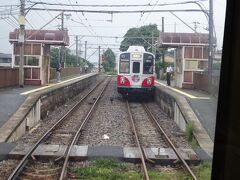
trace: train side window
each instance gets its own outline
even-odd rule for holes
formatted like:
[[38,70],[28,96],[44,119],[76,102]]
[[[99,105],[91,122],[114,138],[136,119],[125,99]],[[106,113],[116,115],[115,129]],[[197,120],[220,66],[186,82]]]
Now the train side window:
[[120,65],[119,72],[122,73],[128,74],[130,71],[130,65],[129,61],[120,61]]
[[133,62],[133,73],[139,73],[140,71],[140,62]]
[[143,74],[153,74],[153,63],[151,62],[145,62],[143,65]]
[[143,67],[143,74],[153,74],[153,56],[152,55],[144,54]]

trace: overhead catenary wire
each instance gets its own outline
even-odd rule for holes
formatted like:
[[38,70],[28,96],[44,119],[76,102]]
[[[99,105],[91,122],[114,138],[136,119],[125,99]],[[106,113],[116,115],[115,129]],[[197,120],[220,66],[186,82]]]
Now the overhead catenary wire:
[[[150,11],[143,21],[143,23],[147,20],[151,13]],[[160,0],[157,0],[155,4],[152,8],[152,11],[154,9],[159,1]]]
[[[55,0],[55,2],[54,3],[44,0],[46,1],[42,0],[40,1],[42,2],[38,5],[41,6],[46,7],[47,10],[49,4],[54,4],[60,6],[62,6],[62,2],[60,1]],[[157,2],[158,3],[150,4],[146,4],[144,5],[143,3],[143,6],[148,7],[154,7],[154,5],[159,6],[165,6],[171,4],[175,4],[173,3],[161,3],[161,4]],[[77,10],[77,6],[83,6],[81,5],[83,4],[76,4],[76,5],[72,3],[73,4],[68,4],[68,6],[71,6],[76,7],[76,11]],[[191,3],[196,1],[186,1],[184,2],[174,3],[177,4]],[[141,6],[141,4],[129,4],[130,6],[128,7],[135,6]],[[108,5],[105,7],[117,7],[117,5]],[[105,37],[101,36],[95,36],[95,37],[100,39],[101,38],[105,38]],[[34,2],[39,2],[37,1],[26,1],[30,4]],[[120,5],[118,6],[126,7],[129,5],[127,4],[123,4],[125,5]],[[95,7],[104,7],[104,5],[98,5]],[[126,38],[124,37],[110,37],[113,38]],[[45,3],[45,6],[41,5],[41,3]],[[83,5],[87,7],[87,6],[91,7],[91,5]],[[132,37],[125,37],[128,38],[134,38]],[[38,13],[40,11],[34,11]],[[87,21],[89,21],[89,19],[85,19]],[[36,7],[33,7],[33,11],[34,9]],[[93,28],[94,28],[94,26],[90,26]],[[201,1],[197,1],[195,2],[199,2]],[[87,25],[85,26],[89,28]],[[84,20],[84,19],[83,17],[82,20]],[[88,23],[85,23],[85,20],[84,23],[86,24]],[[205,13],[207,11],[206,9]],[[142,37],[137,37],[140,38]],[[121,13],[123,13],[122,11]],[[93,34],[95,34],[94,32]],[[108,38],[107,36],[106,39],[107,38]],[[149,38],[151,38],[150,36]],[[49,11],[50,13],[50,10]]]
[[8,21],[8,19],[3,19],[7,24],[14,28],[17,28],[17,26],[13,24],[13,23]]
[[149,4],[118,4],[112,5],[106,4],[102,5],[96,4],[73,4],[59,3],[55,3],[43,2],[39,3],[38,1],[27,1],[33,3],[44,4],[50,6],[64,6],[81,7],[120,7],[124,8],[129,7],[152,7],[163,6],[180,5],[193,3],[198,2],[202,2],[207,0],[186,1],[182,2],[170,3],[164,3],[158,4],[158,0],[157,3],[151,4],[150,5],[151,1]]
[[11,16],[7,19],[10,21],[16,26],[18,27],[18,25],[17,21],[13,20],[11,17]]
[[[53,18],[54,17],[51,13],[50,11],[49,13],[49,11],[44,4],[42,6],[44,7],[43,10],[47,11],[48,14]],[[57,22],[58,25],[59,23],[55,18],[54,21]],[[31,10],[33,9],[32,7]],[[40,0],[40,1],[41,1],[42,0]]]
[[190,9],[167,9],[149,10],[91,10],[75,9],[67,9],[61,8],[63,9],[57,8],[32,8],[32,10],[39,11],[47,10],[48,11],[56,11],[73,12],[90,13],[108,14],[118,14],[123,13],[127,14],[136,13],[141,13],[156,12],[154,13],[161,12],[201,12],[208,13],[208,10]]
[[[101,35],[103,36],[88,35],[78,34],[78,36],[85,37],[94,37],[109,38],[127,38],[132,39],[130,38],[136,39],[137,38],[142,39],[140,38],[150,39],[153,37],[151,36],[152,37],[148,36],[111,36]],[[68,36],[77,36],[72,34],[71,34]]]
[[[87,30],[90,34],[96,34],[96,33],[91,31],[88,26],[85,25],[83,21],[80,17],[78,13],[76,12],[78,11],[75,11],[77,16],[81,23]],[[68,0],[70,4],[71,5],[73,4],[69,1],[71,0]],[[73,10],[75,10],[75,9],[72,5]],[[99,41],[98,38],[97,40]]]

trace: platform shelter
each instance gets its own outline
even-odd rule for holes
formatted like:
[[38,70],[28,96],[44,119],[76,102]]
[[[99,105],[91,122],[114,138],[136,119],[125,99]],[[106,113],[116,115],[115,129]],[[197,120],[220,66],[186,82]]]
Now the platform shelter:
[[[69,45],[69,37],[67,31],[55,30],[25,30],[24,56],[24,85],[41,85],[49,83],[50,75],[50,45],[59,46],[65,46]],[[9,42],[13,44],[13,52],[12,67],[19,67],[20,55],[20,47],[18,42],[19,30],[15,30],[14,32],[10,32],[9,37]]]
[[182,88],[193,88],[194,84],[193,80],[194,72],[202,72],[208,69],[208,45],[209,47],[208,38],[208,34],[202,33],[168,33],[162,32],[159,37],[159,41],[161,49],[162,48],[176,48],[175,59],[175,68],[176,86]]

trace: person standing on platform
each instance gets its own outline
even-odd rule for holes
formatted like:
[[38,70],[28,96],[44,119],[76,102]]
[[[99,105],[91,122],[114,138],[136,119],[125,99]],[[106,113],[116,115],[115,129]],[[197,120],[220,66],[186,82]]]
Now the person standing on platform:
[[172,67],[170,66],[168,66],[166,70],[167,75],[166,73],[167,79],[167,85],[170,86],[171,86],[171,75],[173,71]]
[[60,82],[61,80],[61,73],[62,67],[60,62],[58,62],[57,65],[56,70],[57,78],[57,82]]

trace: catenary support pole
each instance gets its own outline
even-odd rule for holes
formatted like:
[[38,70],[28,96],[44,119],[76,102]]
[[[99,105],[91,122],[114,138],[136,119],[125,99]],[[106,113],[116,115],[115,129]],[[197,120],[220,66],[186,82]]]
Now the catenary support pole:
[[[78,36],[76,36],[76,62],[78,65]],[[79,65],[80,65],[80,64],[79,63]]]
[[85,71],[86,66],[87,52],[87,41],[85,41],[85,53],[84,66],[84,73]]
[[[164,47],[162,50],[162,63],[166,62],[165,61],[165,56]],[[164,32],[164,17],[162,17],[162,32]]]
[[213,52],[213,0],[209,0],[209,53],[208,68],[209,81],[209,85],[211,85],[211,80],[212,70],[213,54],[214,50]]
[[19,20],[20,30],[18,42],[19,42],[20,53],[19,70],[19,85],[20,87],[24,87],[24,49],[25,33],[25,0],[20,0],[20,13]]
[[99,46],[99,56],[98,67],[98,71],[99,73],[101,69],[100,68],[101,54],[100,50],[101,52],[101,46]]

